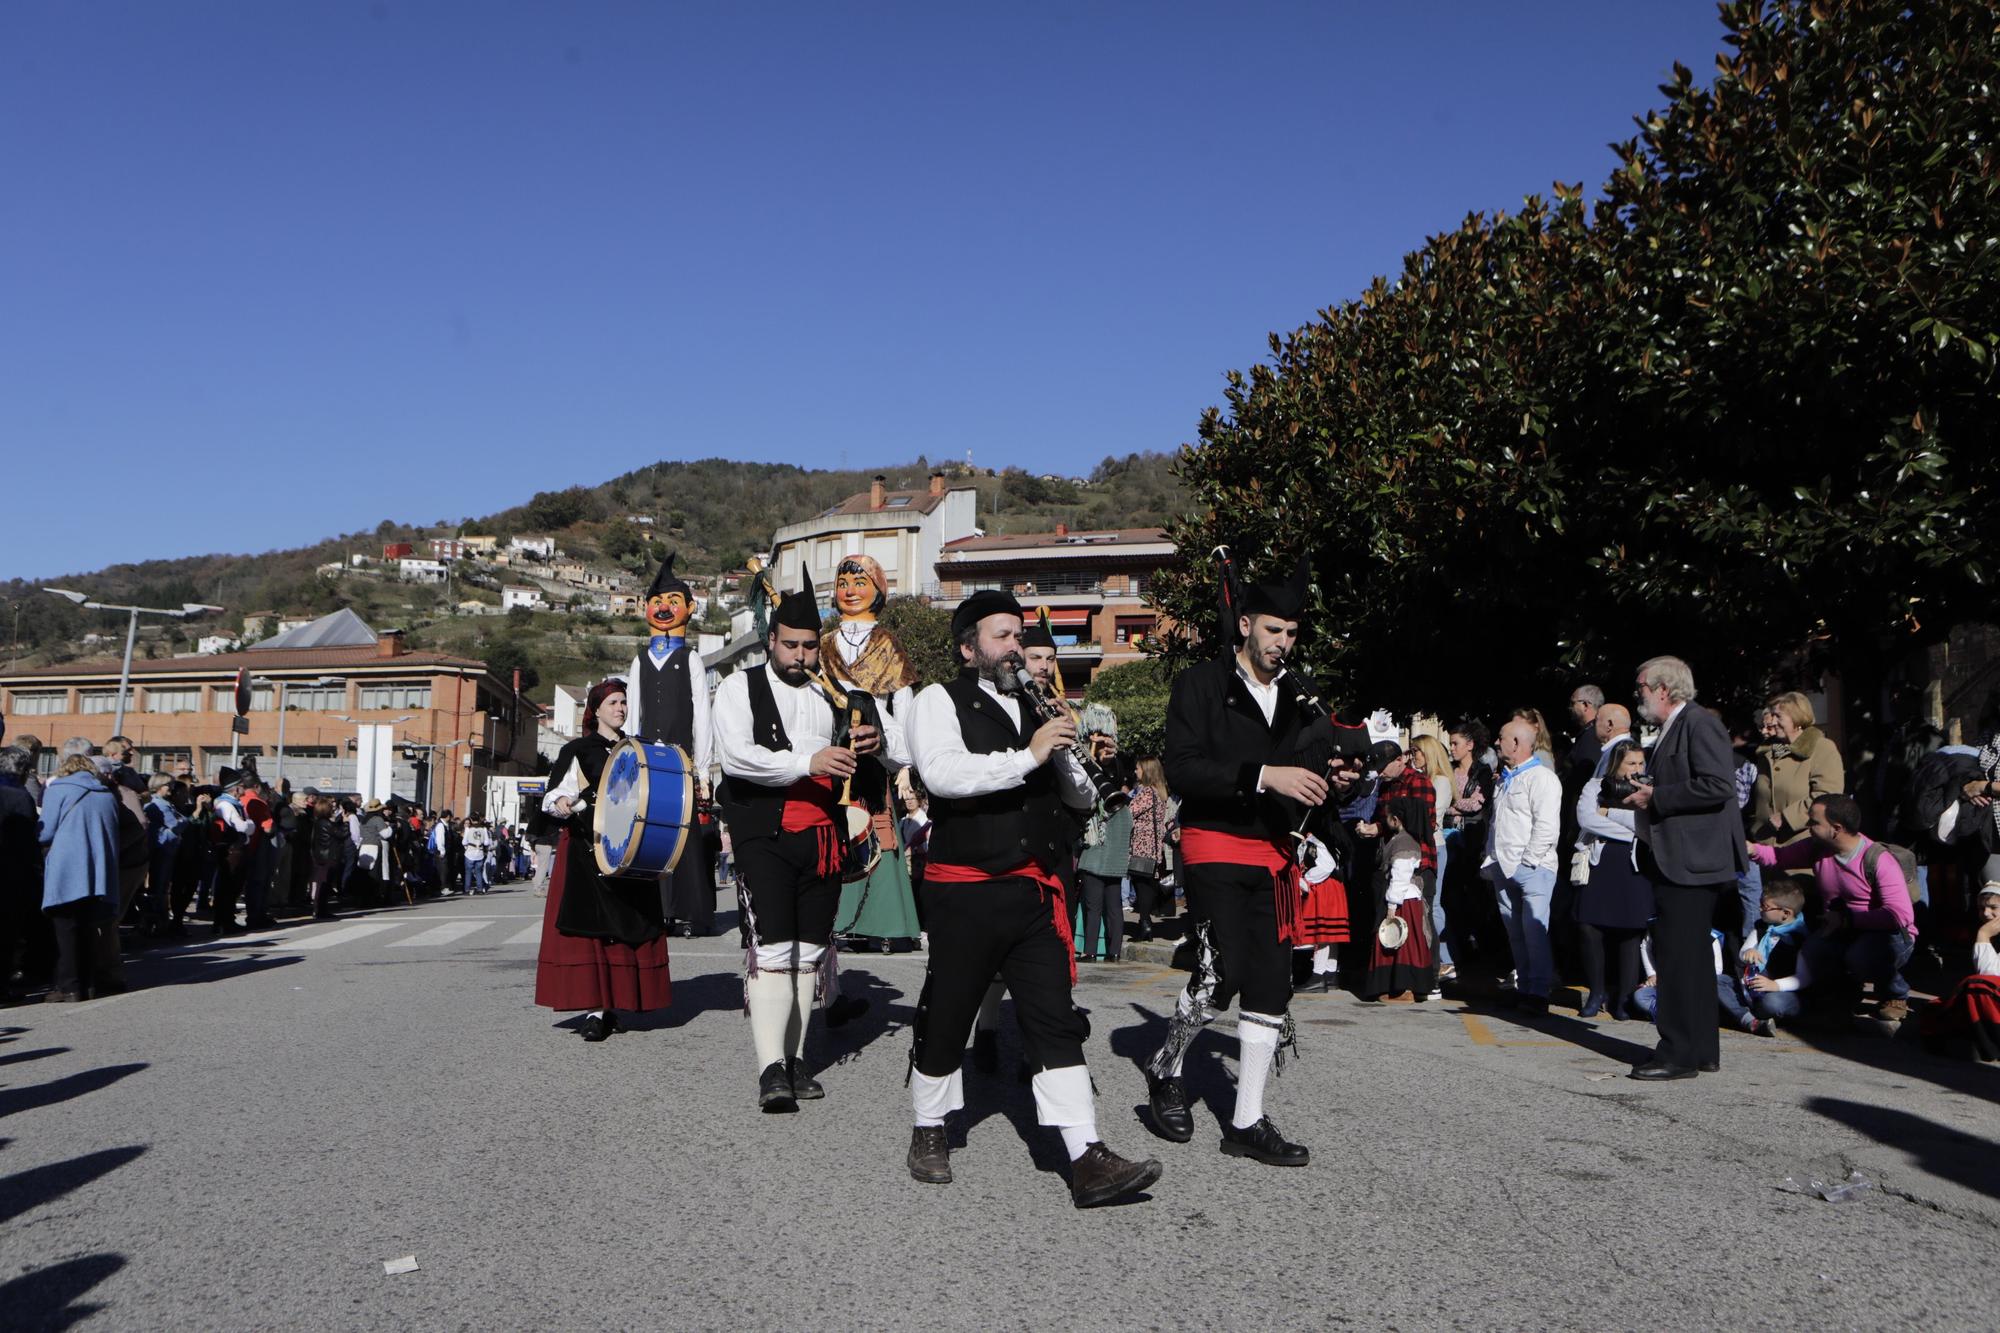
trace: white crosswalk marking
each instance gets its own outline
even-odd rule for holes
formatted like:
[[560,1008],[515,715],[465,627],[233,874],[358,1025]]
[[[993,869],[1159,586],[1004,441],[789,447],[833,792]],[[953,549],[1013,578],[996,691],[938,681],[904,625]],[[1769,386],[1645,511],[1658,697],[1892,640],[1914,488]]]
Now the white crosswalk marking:
[[488,922],[482,920],[449,922],[431,928],[408,938],[392,941],[388,947],[437,947],[450,944],[485,928]]
[[534,944],[538,945],[541,939],[543,930],[542,925],[538,924],[521,931],[504,942],[506,945],[513,946]]
[[402,922],[389,921],[358,923],[307,937],[285,942],[281,947],[290,950],[305,951],[323,949],[349,943],[383,931],[394,929]]

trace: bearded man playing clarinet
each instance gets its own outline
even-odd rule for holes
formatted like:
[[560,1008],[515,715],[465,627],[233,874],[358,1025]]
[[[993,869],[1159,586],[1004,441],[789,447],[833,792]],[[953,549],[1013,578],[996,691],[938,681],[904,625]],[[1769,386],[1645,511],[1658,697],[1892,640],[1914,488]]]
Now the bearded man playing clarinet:
[[1329,785],[1318,768],[1298,762],[1307,729],[1313,722],[1285,680],[1287,660],[1298,640],[1309,572],[1303,559],[1286,583],[1249,587],[1233,628],[1243,642],[1234,653],[1189,667],[1173,683],[1166,722],[1164,766],[1171,789],[1180,797],[1181,851],[1191,918],[1205,924],[1206,937],[1162,1048],[1148,1068],[1149,1110],[1153,1128],[1169,1141],[1188,1142],[1194,1126],[1180,1067],[1193,1037],[1210,1018],[1217,977],[1238,996],[1239,1071],[1233,1117],[1223,1129],[1221,1151],[1276,1166],[1306,1166],[1309,1150],[1286,1140],[1264,1111],[1265,1084],[1290,1033],[1291,947],[1297,933],[1302,884],[1293,836],[1301,810],[1324,803]]

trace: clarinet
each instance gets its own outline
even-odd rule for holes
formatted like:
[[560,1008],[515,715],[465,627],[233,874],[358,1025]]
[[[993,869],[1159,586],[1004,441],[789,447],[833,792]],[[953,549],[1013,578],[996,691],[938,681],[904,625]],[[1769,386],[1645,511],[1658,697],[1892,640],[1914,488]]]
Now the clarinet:
[[[1093,790],[1095,798],[1107,813],[1114,812],[1128,803],[1130,798],[1116,777],[1094,757],[1077,748],[1067,751],[1079,765],[1086,780]],[[1079,722],[1066,702],[1059,700],[1043,689],[1031,673],[1024,669],[1017,669],[1015,674],[1023,692],[1043,721],[1065,720]]]
[[[1282,679],[1288,683],[1295,705],[1307,720],[1307,725],[1323,720],[1330,720],[1330,711],[1319,697],[1311,673],[1289,663]],[[1306,807],[1291,835],[1301,870],[1311,870],[1318,857],[1306,831],[1316,807]]]

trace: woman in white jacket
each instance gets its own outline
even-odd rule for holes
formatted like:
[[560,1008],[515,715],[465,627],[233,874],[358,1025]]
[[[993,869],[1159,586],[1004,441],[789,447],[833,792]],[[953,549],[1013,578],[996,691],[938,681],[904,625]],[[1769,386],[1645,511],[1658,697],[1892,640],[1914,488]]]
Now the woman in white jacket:
[[463,835],[464,876],[465,888],[469,893],[484,894],[492,887],[488,871],[493,840],[491,832],[482,819],[474,819],[468,822]]
[[1590,854],[1590,877],[1579,893],[1576,911],[1588,992],[1578,1016],[1592,1018],[1609,1006],[1611,1018],[1623,1019],[1638,1017],[1630,998],[1643,977],[1639,953],[1641,939],[1653,914],[1653,888],[1637,865],[1633,812],[1610,804],[1602,798],[1602,788],[1620,777],[1629,780],[1644,772],[1645,754],[1634,741],[1626,740],[1613,747],[1603,766],[1603,778],[1592,778],[1581,791],[1576,809],[1580,845]]

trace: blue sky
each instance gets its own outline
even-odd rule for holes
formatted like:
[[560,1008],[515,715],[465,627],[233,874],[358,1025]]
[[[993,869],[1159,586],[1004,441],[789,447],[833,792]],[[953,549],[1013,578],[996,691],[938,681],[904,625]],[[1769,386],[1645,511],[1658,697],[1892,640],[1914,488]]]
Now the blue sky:
[[1545,3],[741,4],[407,0],[5,0],[0,13],[0,440],[12,485],[0,577],[45,577],[127,559],[281,547],[377,523],[479,514],[661,459],[714,456],[854,467],[926,456],[1081,473],[1106,454],[1178,447],[1221,394],[1223,372],[1264,357],[1266,334],[1306,322],[1471,210],[1509,209],[1557,179],[1598,184],[1676,59],[1706,74],[1722,31],[1708,0]]

